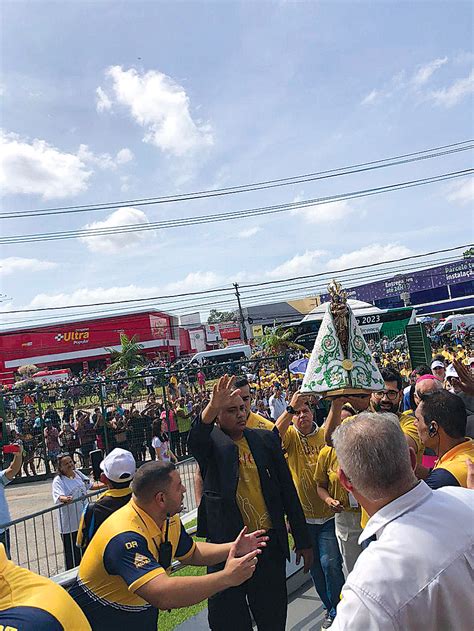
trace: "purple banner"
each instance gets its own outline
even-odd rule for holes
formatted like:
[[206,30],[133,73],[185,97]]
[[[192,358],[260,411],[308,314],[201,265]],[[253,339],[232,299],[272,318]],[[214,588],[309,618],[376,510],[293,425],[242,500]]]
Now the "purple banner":
[[[394,296],[399,296],[404,292],[416,292],[465,282],[474,278],[474,272],[473,257],[452,263],[414,272],[397,275],[387,279],[346,289],[348,297],[371,303],[379,299]],[[322,294],[321,303],[329,300],[329,294]]]

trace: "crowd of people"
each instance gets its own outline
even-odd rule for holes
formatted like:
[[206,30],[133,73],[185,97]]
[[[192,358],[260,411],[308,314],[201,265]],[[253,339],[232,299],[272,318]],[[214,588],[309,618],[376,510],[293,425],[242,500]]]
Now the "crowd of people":
[[[3,488],[22,470],[31,472],[32,436],[43,435],[51,464],[57,469],[52,488],[54,503],[60,505],[58,525],[63,541],[67,569],[79,565],[78,574],[66,600],[59,600],[55,610],[47,601],[40,608],[47,619],[63,620],[66,603],[73,613],[64,629],[120,629],[132,625],[156,631],[159,609],[180,608],[208,599],[208,623],[212,630],[250,631],[253,619],[261,631],[284,631],[287,617],[286,566],[291,546],[311,578],[325,611],[322,629],[419,629],[420,619],[428,629],[471,629],[473,620],[472,587],[474,516],[474,361],[465,347],[438,349],[430,364],[408,369],[401,350],[386,350],[378,358],[384,389],[322,399],[299,391],[300,381],[279,369],[221,377],[209,385],[203,370],[195,383],[173,374],[163,397],[150,380],[145,400],[111,405],[105,409],[79,409],[68,399],[61,410],[51,403],[39,421],[33,403],[27,414],[18,414],[10,431],[14,443],[9,466],[0,475],[0,524],[10,521]],[[191,455],[197,462],[195,490],[198,506],[197,533],[206,543],[193,541],[179,521],[185,490],[175,463]],[[0,532],[0,568],[14,580],[34,585],[29,573],[9,562],[9,531]],[[74,455],[78,450],[86,465],[96,449],[109,453],[102,461],[100,479],[91,480],[75,467]],[[169,575],[173,559],[209,568],[206,576],[177,577]],[[0,590],[0,624],[22,621],[11,617]],[[84,499],[89,488],[105,488],[99,501],[89,504]],[[31,596],[26,605],[11,599],[24,610],[25,621],[38,604]]]

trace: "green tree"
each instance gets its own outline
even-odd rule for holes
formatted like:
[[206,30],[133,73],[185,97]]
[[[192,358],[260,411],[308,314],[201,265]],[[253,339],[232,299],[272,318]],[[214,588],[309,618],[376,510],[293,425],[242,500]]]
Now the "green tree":
[[270,355],[280,354],[292,349],[306,351],[304,347],[292,341],[294,335],[294,331],[292,328],[286,329],[280,326],[274,325],[269,332],[264,335],[261,342],[261,346],[263,347],[265,354]]
[[463,252],[463,257],[465,258],[469,258],[474,257],[474,247],[472,247]]
[[113,373],[120,370],[126,370],[127,376],[131,376],[137,372],[133,369],[141,368],[145,363],[145,359],[141,352],[144,349],[143,345],[139,343],[136,334],[130,338],[125,334],[120,334],[121,350],[118,351],[114,349],[106,348],[106,349],[111,355],[111,363],[105,372],[109,373]]
[[221,322],[227,322],[236,321],[237,318],[235,312],[229,311],[219,311],[215,309],[211,309],[207,322],[210,324],[213,324]]

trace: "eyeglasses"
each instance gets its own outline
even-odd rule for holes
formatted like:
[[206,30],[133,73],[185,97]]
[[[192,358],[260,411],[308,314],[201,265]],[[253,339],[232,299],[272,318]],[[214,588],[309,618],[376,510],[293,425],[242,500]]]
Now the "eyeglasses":
[[394,400],[399,396],[399,392],[395,390],[387,390],[383,391],[380,391],[374,392],[374,396],[379,399],[382,399],[386,395],[388,399],[393,401]]

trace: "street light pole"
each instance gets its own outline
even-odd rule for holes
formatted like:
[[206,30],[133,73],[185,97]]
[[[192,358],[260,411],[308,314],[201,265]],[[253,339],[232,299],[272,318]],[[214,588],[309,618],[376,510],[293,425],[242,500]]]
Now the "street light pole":
[[239,317],[244,343],[247,344],[248,342],[248,338],[247,334],[245,318],[244,316],[240,298],[239,287],[238,282],[233,284],[235,290],[235,294],[237,299],[239,312]]

